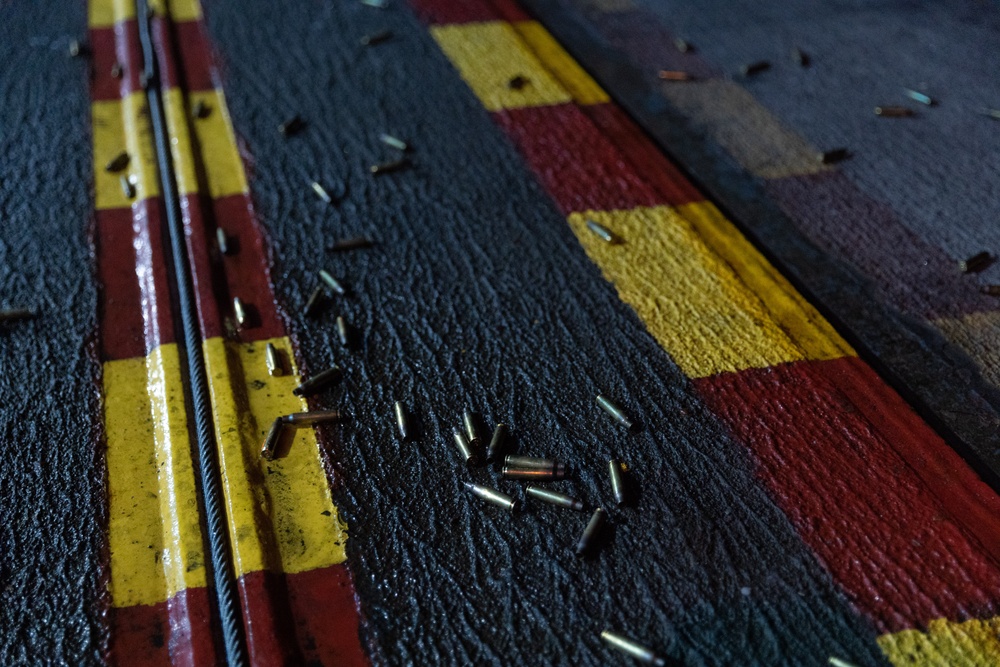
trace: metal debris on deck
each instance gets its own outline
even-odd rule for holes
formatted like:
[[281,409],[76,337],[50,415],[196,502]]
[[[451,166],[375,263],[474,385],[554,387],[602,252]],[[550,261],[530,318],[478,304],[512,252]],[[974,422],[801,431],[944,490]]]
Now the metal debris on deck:
[[658,78],[664,81],[677,82],[686,82],[695,80],[695,77],[687,72],[675,70],[662,70],[658,72]]
[[528,496],[547,503],[581,512],[584,508],[584,503],[580,500],[566,494],[543,488],[530,485],[525,488],[525,492]]
[[601,639],[606,643],[617,650],[630,656],[644,663],[662,667],[666,664],[665,659],[650,649],[622,635],[607,629],[601,632]]
[[331,251],[344,251],[367,248],[374,245],[374,241],[367,237],[361,236],[338,240],[326,248]]
[[802,67],[809,67],[811,64],[811,59],[808,54],[798,47],[794,47],[791,52],[791,56],[792,60]]
[[391,147],[401,151],[408,151],[410,147],[406,142],[398,138],[388,134],[382,133],[379,138],[381,142]]
[[280,420],[284,424],[296,427],[303,427],[335,421],[341,421],[343,417],[342,413],[338,410],[318,410],[314,411],[292,413],[281,417]]
[[743,66],[740,73],[745,77],[751,77],[761,73],[770,69],[771,65],[768,61],[757,61]]
[[399,159],[393,160],[375,164],[370,167],[370,172],[374,175],[379,175],[398,171],[409,166],[409,160],[406,158],[401,158]]
[[364,36],[360,39],[360,44],[364,46],[372,46],[386,41],[392,38],[393,34],[390,30],[383,30]]
[[481,446],[482,440],[480,433],[480,423],[481,419],[477,412],[466,410],[463,414],[462,420],[466,436],[471,446],[478,449]]
[[284,370],[281,362],[281,358],[276,346],[272,342],[267,342],[265,349],[265,362],[268,373],[271,376],[278,376],[283,375]]
[[906,107],[896,106],[876,106],[874,110],[875,114],[882,117],[894,118],[911,117],[915,115],[915,111]]
[[628,430],[633,430],[635,425],[618,406],[605,396],[601,395],[597,395],[596,401],[600,407],[604,410],[614,419]]
[[123,68],[120,62],[115,62],[112,66],[110,73],[113,78],[118,79],[122,78],[123,74]]
[[981,293],[991,296],[1000,297],[1000,285],[994,284],[989,285],[985,285],[981,287]]
[[321,269],[318,273],[321,280],[335,293],[342,296],[346,295],[347,291],[343,285],[327,271]]
[[464,463],[469,467],[476,467],[480,462],[478,455],[472,448],[464,433],[456,427],[453,431],[453,440],[457,449],[458,449]]
[[995,109],[984,107],[980,107],[975,111],[979,114],[991,118],[995,120],[1000,120],[1000,109]]
[[528,481],[554,481],[563,479],[565,475],[564,469],[555,467],[549,469],[535,468],[521,468],[504,466],[501,471],[502,477],[506,479]]
[[136,190],[130,178],[125,175],[120,175],[120,185],[124,196],[128,199],[133,199],[136,195]]
[[589,554],[598,546],[603,528],[606,522],[607,514],[603,508],[597,508],[588,522],[585,529],[575,547],[575,552],[577,556],[583,556]]
[[273,421],[260,450],[260,456],[267,460],[273,460],[277,445],[281,435],[283,423],[281,418],[278,418]]
[[192,112],[194,117],[200,119],[204,119],[210,114],[211,108],[205,101],[200,99],[195,102]]
[[821,163],[826,165],[833,164],[843,161],[850,157],[850,153],[847,148],[836,148],[820,153],[818,157]]
[[591,219],[586,219],[586,225],[589,230],[604,241],[610,244],[615,244],[621,241],[613,232]]
[[316,181],[312,181],[311,186],[313,190],[325,203],[330,204],[332,203],[332,198],[328,193],[323,186]]
[[236,323],[238,327],[242,328],[247,324],[248,320],[247,310],[244,303],[240,297],[233,297],[233,310]]
[[921,104],[928,106],[936,106],[936,101],[924,93],[912,89],[904,88],[904,94],[911,99]]
[[675,38],[673,43],[675,47],[679,52],[684,53],[690,53],[694,51],[694,47],[691,43],[686,40],[679,37]]
[[508,80],[508,88],[514,90],[521,90],[530,83],[530,80],[526,77],[522,75],[517,75]]
[[521,502],[510,497],[505,494],[493,489],[483,486],[467,482],[465,482],[465,487],[475,495],[480,498],[515,513],[521,509]]
[[34,319],[36,316],[35,312],[29,309],[18,308],[0,311],[0,323],[5,322],[20,321]]
[[507,438],[507,426],[503,423],[498,423],[495,428],[493,435],[488,447],[487,454],[487,461],[490,462],[498,461],[505,447]]
[[977,273],[983,271],[995,262],[995,258],[989,251],[982,251],[966,259],[959,262],[959,269],[964,273]]
[[105,171],[112,173],[119,172],[126,168],[129,163],[130,159],[129,155],[126,151],[122,151],[106,163],[105,167]]
[[305,126],[305,121],[297,115],[296,115],[278,125],[278,132],[285,137],[289,137],[301,131]]
[[216,227],[216,238],[218,249],[221,255],[229,255],[231,250],[226,233],[221,227]]
[[410,429],[407,412],[404,404],[400,401],[396,401],[394,405],[394,410],[397,427],[401,438],[404,442],[409,440],[412,434]]
[[346,347],[350,347],[350,333],[349,328],[345,319],[343,316],[338,315],[336,319],[336,326],[339,340],[342,346]]
[[317,310],[323,299],[323,290],[322,286],[317,286],[313,291],[306,303],[304,310],[304,315],[307,317],[311,317],[316,314]]
[[626,494],[625,485],[621,463],[615,459],[610,459],[608,463],[609,469],[609,473],[612,491],[617,506],[621,507],[626,503]]
[[304,397],[317,393],[340,378],[342,374],[341,368],[334,364],[331,368],[318,374],[303,382],[293,390],[293,394],[297,396]]

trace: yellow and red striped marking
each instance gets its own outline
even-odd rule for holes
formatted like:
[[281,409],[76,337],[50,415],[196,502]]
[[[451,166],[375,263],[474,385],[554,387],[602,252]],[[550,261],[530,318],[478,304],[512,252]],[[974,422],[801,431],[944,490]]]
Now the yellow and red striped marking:
[[[846,595],[880,630],[879,646],[893,664],[991,664],[997,654],[994,617],[1000,609],[1000,499],[851,349],[834,330],[713,206],[706,201],[581,71],[566,64],[567,56],[507,2],[446,3],[440,0],[411,0],[462,77],[515,143],[568,220],[585,250],[687,375],[708,405],[757,458],[760,479]],[[603,223],[626,241],[611,247],[585,229],[587,218]],[[516,55],[502,67],[482,52],[490,46]],[[506,86],[513,68],[533,84],[517,91]],[[768,164],[758,164],[757,171],[771,173]]]

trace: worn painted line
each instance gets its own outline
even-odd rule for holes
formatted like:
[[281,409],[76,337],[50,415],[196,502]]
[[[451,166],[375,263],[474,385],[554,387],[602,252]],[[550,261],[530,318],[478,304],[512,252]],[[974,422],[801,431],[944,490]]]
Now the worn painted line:
[[[440,47],[458,70],[462,77],[489,111],[566,103],[572,100],[570,93],[559,84],[519,37],[518,33],[510,24],[500,21],[430,27],[430,32]],[[526,78],[526,83],[518,89],[511,88],[508,83],[518,76]]]
[[[615,211],[591,211],[569,215],[569,222],[582,246],[619,293],[620,298],[634,308],[650,332],[688,376],[694,378],[806,359],[830,359],[852,354],[851,349],[807,302],[753,248],[710,203],[695,203],[676,208],[654,207]],[[623,239],[624,243],[609,245],[586,228],[587,219],[598,222]]]
[[[128,95],[120,100],[105,100],[92,102],[93,159],[94,173],[95,205],[98,210],[129,207],[135,202],[160,195],[148,110],[143,93],[137,92]],[[123,151],[129,154],[128,166],[121,172],[110,173],[105,170],[105,165]],[[123,174],[132,180],[135,187],[135,198],[128,198],[122,189],[120,178]]]
[[113,605],[119,607],[154,604],[166,600],[185,588],[206,586],[203,547],[178,352],[174,343],[158,347],[146,357],[112,361],[104,363],[105,423],[108,447],[107,455],[110,501],[109,539],[111,560],[111,589]]
[[1000,569],[996,553],[1000,547],[1000,499],[868,366],[855,357],[829,361],[799,363],[713,376],[695,381],[695,387],[705,401],[755,457],[759,477],[844,592],[883,634],[923,628],[934,619],[990,618],[1000,610]]
[[1000,664],[1000,617],[986,620],[971,620],[959,623],[941,619],[934,620],[929,623],[926,631],[908,630],[881,636],[877,642],[892,664],[898,667],[993,667]]
[[524,44],[530,49],[538,60],[568,93],[572,96],[572,100],[578,104],[587,105],[608,103],[610,100],[607,94],[571,57],[553,38],[543,26],[535,21],[519,21],[511,24]]

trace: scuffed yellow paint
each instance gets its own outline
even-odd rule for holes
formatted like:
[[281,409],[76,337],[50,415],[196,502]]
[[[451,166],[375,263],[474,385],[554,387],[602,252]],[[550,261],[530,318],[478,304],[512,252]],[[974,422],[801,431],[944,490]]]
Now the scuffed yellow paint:
[[945,619],[939,619],[929,622],[927,631],[907,630],[879,637],[878,642],[881,649],[892,664],[901,667],[994,667],[1000,663],[1000,617],[986,620],[971,620],[963,622],[952,622]]
[[[95,205],[98,210],[127,207],[138,201],[159,195],[158,175],[147,103],[143,92],[135,92],[120,100],[98,101],[92,103],[93,162],[95,189]],[[106,164],[124,150],[129,153],[129,163],[122,172],[109,173],[105,169]],[[129,177],[135,186],[136,198],[128,199],[122,189],[119,178],[123,175]]]
[[164,601],[186,588],[206,586],[204,550],[178,351],[174,343],[155,348],[147,357],[110,361],[104,364],[103,382],[109,494],[110,589],[113,607],[148,605]]
[[291,391],[301,380],[294,374],[272,377],[267,374],[264,354],[267,342],[272,342],[287,359],[291,359],[291,342],[286,337],[250,343],[231,343],[219,338],[207,339],[203,346],[213,408],[235,567],[237,576],[260,570],[292,574],[345,562],[346,529],[333,504],[316,437],[312,428],[289,429],[281,444],[278,457],[269,462],[260,457],[259,450],[266,433],[275,417],[308,409],[305,401],[294,396]]
[[[88,23],[91,28],[101,28],[112,27],[115,23],[136,18],[136,0],[91,0],[88,4]],[[158,16],[169,16],[175,21],[191,21],[200,19],[202,15],[200,2],[196,0],[149,0],[149,5],[154,14]]]
[[[183,196],[200,192],[199,188],[207,186],[208,194],[214,198],[247,193],[247,184],[242,162],[236,145],[235,136],[222,91],[203,91],[186,93],[173,87],[165,93],[165,114],[170,138],[171,151],[179,193]],[[205,118],[194,118],[192,110],[199,101],[204,102],[211,111]],[[199,186],[198,175],[200,170],[204,176],[205,186]]]
[[[551,105],[570,102],[573,96],[560,85],[521,39],[512,25],[502,21],[492,21],[430,27],[431,34],[473,91],[489,111],[534,106]],[[509,87],[509,81],[516,76],[526,77],[528,84],[517,91]]]
[[609,101],[608,95],[577,63],[555,40],[543,26],[535,21],[520,21],[512,24],[518,35],[547,69],[570,94],[576,103],[586,105],[605,103]]
[[[568,220],[583,247],[617,290],[621,299],[633,307],[652,334],[688,376],[694,378],[807,359],[818,360],[854,355],[850,347],[711,204],[702,202],[678,207],[643,207],[627,210],[575,213]],[[586,219],[593,219],[624,239],[624,243],[609,246],[586,228]]]

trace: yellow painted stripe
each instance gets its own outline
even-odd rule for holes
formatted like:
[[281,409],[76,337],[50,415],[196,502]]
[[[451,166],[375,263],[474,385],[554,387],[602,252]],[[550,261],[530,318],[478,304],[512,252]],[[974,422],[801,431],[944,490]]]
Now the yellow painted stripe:
[[1000,664],[1000,617],[986,620],[971,620],[959,623],[940,619],[931,621],[926,632],[910,630],[884,635],[877,640],[882,650],[892,665],[912,667],[994,667]]
[[604,103],[609,101],[608,95],[577,63],[555,40],[545,28],[536,21],[520,21],[512,24],[515,30],[523,41],[547,69],[570,94],[576,103],[586,105]]
[[[430,27],[431,34],[467,83],[488,110],[496,111],[508,108],[549,105],[571,102],[572,98],[569,92],[553,78],[527,45],[520,39],[517,31],[508,23],[500,21],[438,26]],[[516,76],[526,77],[529,83],[519,90],[510,89],[508,82]]]
[[345,562],[346,529],[333,504],[316,437],[311,428],[290,430],[279,457],[269,463],[259,456],[260,446],[271,423],[278,416],[307,409],[306,403],[291,393],[300,380],[296,375],[272,377],[267,374],[264,354],[267,341],[274,343],[287,359],[292,359],[290,341],[286,338],[242,344],[227,342],[220,338],[205,340],[203,347],[209,380],[236,571],[238,576],[261,570],[289,573],[301,572]]
[[[131,206],[134,202],[159,195],[157,172],[149,115],[144,93],[135,92],[120,100],[92,102],[93,163],[95,186],[95,205],[98,210]],[[107,173],[105,165],[124,150],[128,152],[131,161],[123,172]],[[127,198],[121,187],[120,178],[123,174],[129,176],[135,185],[136,195],[134,199]]]
[[146,357],[105,362],[103,374],[109,491],[110,590],[114,607],[149,605],[164,601],[183,589],[206,586],[203,545],[178,351],[174,343],[158,347]]
[[[814,360],[831,359],[855,354],[837,333],[709,202],[702,202],[674,208],[656,207],[572,214],[568,221],[590,257],[615,286],[621,299],[633,307],[656,339],[690,378],[695,378],[807,359]],[[585,227],[588,217],[609,228],[625,240],[623,244],[607,245]]]
[[[204,91],[185,94],[182,90],[172,88],[167,91],[165,97],[165,112],[178,187],[181,195],[197,194],[200,190],[198,179],[199,168],[203,174],[209,195],[214,198],[247,192],[247,185],[242,162],[236,145],[235,136],[222,91]],[[206,118],[194,118],[192,110],[199,100],[204,102],[211,111]]]
[[[88,4],[88,22],[90,27],[95,28],[111,27],[118,22],[136,18],[136,0],[91,0]],[[149,0],[149,5],[155,15],[160,16],[169,16],[175,21],[191,21],[200,19],[202,15],[200,3],[196,0]]]

